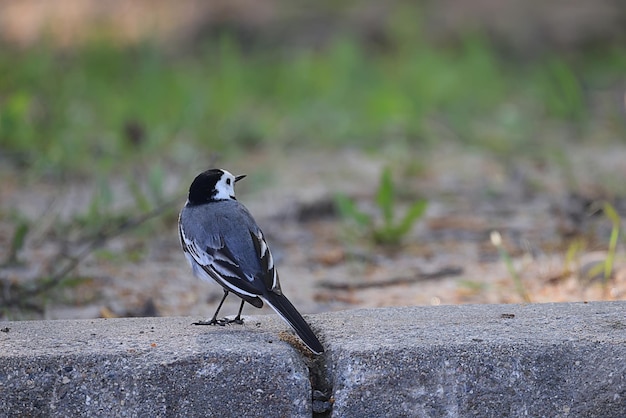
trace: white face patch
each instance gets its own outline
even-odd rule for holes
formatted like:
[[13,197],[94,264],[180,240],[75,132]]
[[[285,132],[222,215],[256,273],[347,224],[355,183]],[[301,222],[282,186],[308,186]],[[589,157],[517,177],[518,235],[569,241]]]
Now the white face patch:
[[219,200],[227,200],[235,198],[234,186],[235,180],[235,176],[226,170],[222,170],[223,174],[215,186],[216,192],[214,199]]

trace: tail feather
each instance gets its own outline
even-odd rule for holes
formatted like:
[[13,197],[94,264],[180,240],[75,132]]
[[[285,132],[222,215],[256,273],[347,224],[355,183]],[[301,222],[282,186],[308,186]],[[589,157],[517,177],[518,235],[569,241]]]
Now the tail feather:
[[324,352],[324,348],[308,324],[288,299],[283,295],[279,295],[269,291],[268,294],[263,296],[266,302],[289,324],[304,343],[310,350],[316,354],[320,354]]

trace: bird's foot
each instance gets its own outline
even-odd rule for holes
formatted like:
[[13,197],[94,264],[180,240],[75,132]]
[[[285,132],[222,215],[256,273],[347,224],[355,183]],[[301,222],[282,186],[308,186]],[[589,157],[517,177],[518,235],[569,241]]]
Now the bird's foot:
[[215,325],[224,326],[229,323],[229,320],[225,318],[224,319],[220,319],[212,318],[211,320],[194,322],[193,325]]
[[243,325],[244,324],[244,320],[239,317],[235,317],[237,318],[231,319],[226,318],[220,319],[212,318],[211,320],[194,322],[193,325],[216,325],[223,326],[231,324]]

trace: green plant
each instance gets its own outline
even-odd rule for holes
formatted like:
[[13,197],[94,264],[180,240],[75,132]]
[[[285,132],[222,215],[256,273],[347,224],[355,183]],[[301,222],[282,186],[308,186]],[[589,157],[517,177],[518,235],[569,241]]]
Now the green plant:
[[19,264],[18,253],[23,247],[25,242],[26,236],[28,234],[30,227],[29,223],[25,220],[21,220],[17,222],[15,231],[13,235],[8,253],[6,258],[0,266],[6,266],[10,265]]
[[613,205],[605,201],[602,206],[605,214],[612,224],[612,227],[609,242],[608,252],[604,264],[603,287],[606,293],[608,282],[612,276],[618,240],[621,227],[621,218]]
[[565,254],[564,263],[564,270],[569,274],[575,271],[580,270],[580,257],[581,253],[585,250],[587,244],[583,238],[578,238],[570,242],[568,246]]
[[596,264],[586,272],[586,277],[582,278],[588,280],[600,276],[602,277],[602,284],[606,293],[608,283],[613,274],[613,268],[615,261],[619,236],[621,228],[621,219],[617,211],[612,204],[604,200],[603,202],[595,204],[596,210],[602,210],[612,225],[606,257],[603,262],[599,262]]
[[509,253],[504,246],[502,242],[502,238],[501,234],[497,231],[492,231],[490,237],[491,242],[497,249],[501,259],[503,260],[510,275],[513,280],[516,290],[519,295],[526,303],[530,303],[531,299],[527,291],[521,278],[515,269],[512,259]]
[[359,210],[355,201],[343,195],[337,195],[336,200],[338,209],[342,217],[352,221],[360,228],[365,230],[367,235],[377,244],[384,245],[398,245],[411,230],[417,220],[423,216],[428,202],[424,199],[420,199],[410,205],[403,217],[398,220],[398,215],[396,209],[397,204],[394,191],[394,186],[390,170],[387,168],[382,172],[379,186],[375,198],[375,202],[382,215],[382,223],[376,221],[375,217]]
[[584,93],[580,81],[571,66],[567,64],[564,60],[557,58],[552,58],[543,66],[539,68],[540,75],[537,81],[538,86],[541,90],[542,101],[550,115],[559,118],[567,119],[577,122],[582,121],[586,113],[586,107]]

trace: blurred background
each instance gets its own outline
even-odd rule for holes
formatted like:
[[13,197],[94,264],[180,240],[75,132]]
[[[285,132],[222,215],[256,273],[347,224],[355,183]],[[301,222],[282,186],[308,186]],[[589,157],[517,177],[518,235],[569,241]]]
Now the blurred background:
[[[194,279],[179,247],[176,222],[193,176],[212,166],[249,176],[237,185],[238,199],[250,209],[265,232],[279,268],[284,291],[303,313],[367,307],[477,303],[516,303],[626,299],[626,260],[622,220],[626,214],[626,3],[620,0],[459,0],[310,2],[275,0],[172,1],[158,0],[0,0],[0,320],[179,315],[209,318],[222,294],[221,287]],[[232,296],[221,313],[234,315],[239,302]],[[248,307],[243,314],[268,313]]]

